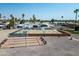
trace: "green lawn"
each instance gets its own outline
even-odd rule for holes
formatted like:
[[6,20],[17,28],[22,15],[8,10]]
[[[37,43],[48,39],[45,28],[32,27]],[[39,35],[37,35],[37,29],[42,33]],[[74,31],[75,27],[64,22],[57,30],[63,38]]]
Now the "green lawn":
[[73,34],[79,34],[79,31],[71,30],[64,30],[67,31]]

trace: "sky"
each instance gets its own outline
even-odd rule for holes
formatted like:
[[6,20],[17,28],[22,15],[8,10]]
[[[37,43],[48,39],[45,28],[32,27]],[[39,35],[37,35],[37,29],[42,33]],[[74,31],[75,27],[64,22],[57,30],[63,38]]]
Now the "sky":
[[25,14],[25,19],[28,19],[33,16],[34,13],[37,19],[46,20],[51,20],[52,18],[60,20],[58,19],[61,19],[61,16],[65,17],[62,19],[68,19],[66,20],[71,19],[75,19],[75,13],[73,12],[74,10],[79,8],[79,4],[77,3],[0,3],[0,14],[1,12],[2,16],[6,16],[6,18],[10,18],[10,14],[13,14],[15,17],[20,18],[21,18],[23,13]]

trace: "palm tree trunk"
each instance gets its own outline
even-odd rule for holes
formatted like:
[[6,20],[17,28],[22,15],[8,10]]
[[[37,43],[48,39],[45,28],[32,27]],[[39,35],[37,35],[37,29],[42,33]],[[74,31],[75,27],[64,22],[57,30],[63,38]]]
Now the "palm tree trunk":
[[77,16],[77,12],[75,18],[75,24],[74,29],[76,26]]
[[15,28],[15,17],[14,20],[13,28]]

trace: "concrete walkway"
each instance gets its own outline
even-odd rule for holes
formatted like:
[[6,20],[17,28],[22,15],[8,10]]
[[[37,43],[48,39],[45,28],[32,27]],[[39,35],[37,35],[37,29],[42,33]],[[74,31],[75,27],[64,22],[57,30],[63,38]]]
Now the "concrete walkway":
[[8,37],[9,33],[13,32],[14,31],[19,30],[17,29],[9,29],[11,30],[7,29],[9,30],[0,30],[0,43],[6,38]]
[[79,56],[79,41],[69,40],[68,37],[44,37],[44,38],[47,42],[47,44],[43,46],[36,46],[22,47],[16,48],[4,49],[0,49],[0,55],[7,56],[5,55],[10,56]]
[[[47,37],[48,36],[44,37],[45,41],[47,41],[47,44],[43,46],[32,46],[26,47],[12,48],[0,49],[0,55],[3,56],[79,56],[79,41],[73,40],[68,40],[70,39],[66,36],[67,37],[55,37],[53,36]],[[18,30],[16,29],[12,30],[14,29],[10,30],[4,30],[0,31],[0,42],[3,42],[1,41],[8,37],[8,34],[12,32]],[[72,35],[72,37],[74,37],[79,38],[79,36],[75,35]]]
[[79,41],[79,34],[71,34],[72,40],[74,40]]

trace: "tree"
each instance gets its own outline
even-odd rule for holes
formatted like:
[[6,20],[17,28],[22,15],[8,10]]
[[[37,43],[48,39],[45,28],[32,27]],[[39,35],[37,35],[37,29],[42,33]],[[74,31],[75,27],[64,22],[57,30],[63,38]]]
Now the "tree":
[[14,17],[11,13],[10,16],[12,20]]
[[8,25],[9,29],[10,27],[14,28],[15,20],[14,16],[11,14],[10,16],[11,18]]
[[36,20],[39,22],[40,22],[40,19]]
[[23,20],[25,16],[25,15],[23,12],[22,17]]
[[75,24],[74,29],[76,26],[77,17],[78,15],[79,9],[75,9],[74,12],[76,14],[75,17]]
[[16,23],[18,20],[16,17],[15,19]]
[[1,17],[2,19],[2,14],[0,12],[0,21],[2,21],[2,20]]
[[33,22],[32,18],[31,17],[29,21],[30,22],[34,23]]
[[3,16],[4,19],[6,19],[6,16]]
[[77,15],[79,11],[79,9],[75,9],[74,12],[75,13],[76,13],[75,19],[77,20]]
[[1,21],[2,14],[0,12],[0,19]]
[[5,24],[6,20],[6,16],[3,16],[3,21]]
[[33,15],[33,23],[35,23],[36,22],[36,18],[34,14]]
[[21,20],[20,23],[21,24],[25,23],[25,20]]
[[40,21],[41,25],[43,22],[41,19]]
[[63,18],[65,17],[61,16],[62,20],[63,20]]
[[51,19],[51,23],[54,23],[54,19]]
[[79,25],[79,21],[78,19],[78,23]]
[[75,17],[75,22],[77,20],[77,16],[78,16],[79,9],[75,9],[74,12],[76,14]]

